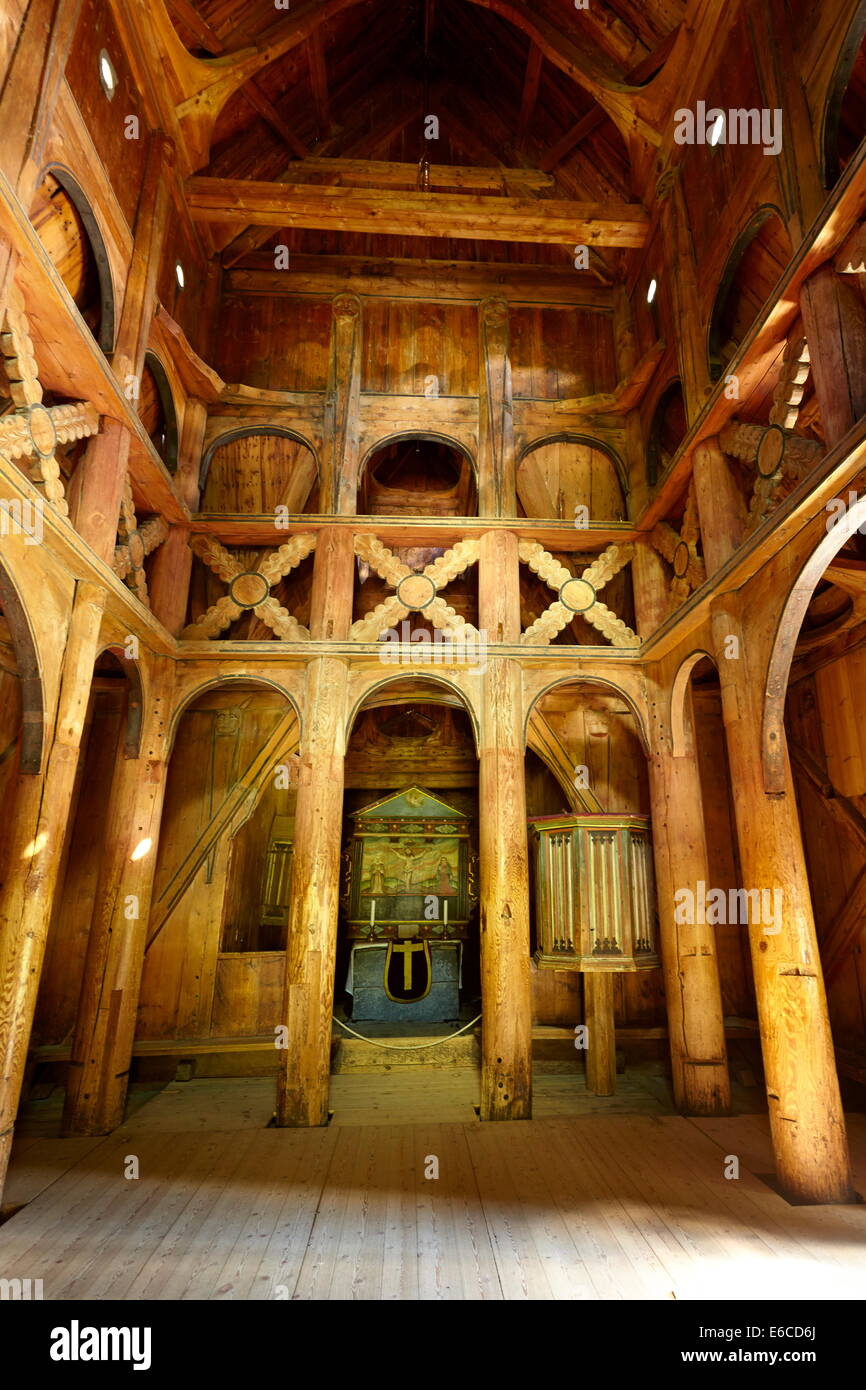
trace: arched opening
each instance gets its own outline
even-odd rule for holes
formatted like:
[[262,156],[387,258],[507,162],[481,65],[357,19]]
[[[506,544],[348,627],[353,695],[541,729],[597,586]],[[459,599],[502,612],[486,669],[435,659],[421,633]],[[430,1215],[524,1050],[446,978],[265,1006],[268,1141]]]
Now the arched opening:
[[[673,756],[697,762],[709,878],[705,891],[721,890],[727,903],[731,892],[740,889],[742,882],[732,786],[723,719],[719,675],[714,662],[704,650],[697,650],[682,662],[672,684],[670,714]],[[739,922],[725,917],[714,926],[723,1011],[725,1017],[756,1020],[754,981],[748,935]],[[745,1076],[750,1090],[761,1073],[761,1057],[757,1037],[728,1038],[730,1060],[736,1062],[738,1055],[743,1068],[732,1067],[734,1078]],[[743,1095],[738,1102],[745,1109],[759,1095]]]
[[178,436],[177,417],[172,393],[166,372],[158,357],[149,351],[145,356],[139,391],[138,409],[139,417],[159,456],[170,471],[174,472],[177,466],[178,448]]
[[537,441],[528,447],[518,464],[516,485],[518,499],[524,516],[532,517],[566,519],[585,524],[589,521],[624,520],[626,516],[624,471],[620,462],[607,447],[592,439],[564,434],[548,440]]
[[298,715],[284,691],[249,679],[221,680],[193,694],[175,715],[139,1009],[140,1039],[249,1037],[272,1031],[282,1006],[297,780]]
[[285,508],[288,515],[317,513],[319,504],[318,463],[314,452],[304,440],[288,431],[261,428],[243,431],[234,431],[216,440],[204,457],[201,479],[202,492],[200,510],[209,513],[274,513],[278,507]]
[[688,419],[682,385],[679,379],[675,379],[667,385],[659,398],[651,422],[647,445],[647,479],[650,487],[655,486],[670,465],[688,431]]
[[866,587],[863,582],[866,557],[866,503],[862,499],[840,518],[804,566],[780,616],[766,684],[764,723],[765,789],[771,793],[786,788],[785,755],[790,765],[842,1095],[846,1108],[863,1108],[862,1069],[855,1064],[866,1050],[866,822],[866,719],[863,692],[866,681]]
[[477,490],[472,462],[468,455],[452,441],[435,435],[420,434],[400,436],[379,445],[369,453],[362,467],[359,489],[358,510],[361,515],[396,515],[473,516],[477,514]]
[[[587,973],[574,958],[596,867],[584,859],[572,832],[576,818],[608,839],[629,824],[643,836],[642,854],[648,854],[650,806],[645,734],[637,709],[624,692],[608,683],[588,680],[557,681],[536,698],[528,712],[525,775],[527,814],[530,827],[530,935],[531,939],[535,1094],[544,1094],[546,1073],[574,1072],[585,1052],[575,1051],[574,1029],[587,1022]],[[635,1095],[645,1084],[648,1096],[666,1053],[659,1034],[665,1022],[664,994],[660,968],[622,969],[613,974],[613,1006],[618,1048],[624,1053]],[[564,950],[558,965],[548,949],[554,917],[557,944],[573,933],[573,949]],[[568,856],[568,877],[550,878],[552,856]]]
[[78,310],[103,352],[110,353],[114,347],[115,325],[114,295],[108,254],[98,223],[83,191],[70,172],[61,166],[53,165],[46,169],[30,210],[30,219]]
[[[367,693],[353,712],[346,753],[343,837],[345,875],[343,879],[335,987],[335,1016],[369,1037],[388,1034],[445,1036],[480,1013],[478,886],[478,764],[474,722],[461,693],[449,683],[424,676],[405,676],[381,683]],[[449,1052],[460,1053],[458,1064],[477,1063],[475,1039],[468,1032]],[[352,1038],[340,1044],[336,1066],[353,1048]],[[334,1037],[346,1037],[337,1022]]]
[[862,142],[866,128],[866,3],[860,0],[846,33],[829,87],[823,122],[822,149],[823,180],[825,188],[833,187]]
[[791,258],[792,248],[787,230],[778,209],[768,205],[758,209],[736,240],[723,272],[712,311],[708,335],[710,378],[717,381],[740,346]]
[[45,1060],[36,1080],[61,1084],[65,1083],[65,1059],[76,1027],[89,938],[97,920],[100,872],[116,831],[110,816],[113,786],[120,761],[138,756],[138,740],[141,723],[141,679],[135,663],[125,658],[122,649],[104,649],[95,660],[81,740],[71,810],[61,854],[61,862],[40,983],[31,1046],[36,1049],[61,1049],[59,1061]]

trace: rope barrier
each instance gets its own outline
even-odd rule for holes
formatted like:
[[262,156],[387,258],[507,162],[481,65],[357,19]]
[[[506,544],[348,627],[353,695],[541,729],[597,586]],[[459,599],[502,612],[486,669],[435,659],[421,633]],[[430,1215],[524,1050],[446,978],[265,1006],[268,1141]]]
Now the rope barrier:
[[334,1021],[343,1029],[355,1037],[371,1045],[376,1046],[389,1050],[404,1051],[425,1050],[429,1047],[440,1045],[459,1036],[481,1020],[482,1015],[480,1014],[453,1034],[440,1038],[431,1038],[429,1042],[413,1045],[387,1044],[360,1034],[338,1018],[334,1017]]

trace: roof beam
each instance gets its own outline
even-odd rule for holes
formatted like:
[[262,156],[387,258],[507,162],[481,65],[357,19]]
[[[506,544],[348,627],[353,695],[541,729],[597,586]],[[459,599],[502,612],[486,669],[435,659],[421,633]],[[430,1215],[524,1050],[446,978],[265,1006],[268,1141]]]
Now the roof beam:
[[532,201],[513,198],[387,191],[195,177],[187,182],[188,204],[194,221],[236,224],[240,222],[277,229],[289,227],[409,236],[425,236],[549,243],[567,242],[635,248],[644,245],[648,226],[647,214],[641,205],[622,203],[603,205],[556,200]]
[[[291,166],[288,175],[292,182],[305,182],[309,179],[327,178],[346,186],[387,188],[405,188],[413,191],[417,188],[418,166],[414,163],[381,161],[340,157],[324,157],[312,156]],[[481,167],[470,165],[430,165],[430,188],[487,192],[505,194],[514,187],[528,191],[536,191],[553,187],[553,178],[529,168]]]
[[317,29],[311,36],[307,46],[307,52],[310,82],[319,125],[320,138],[325,138],[331,131],[331,122],[326,63],[321,31]]
[[516,140],[517,146],[522,146],[525,141],[534,113],[537,101],[544,56],[536,44],[530,44],[525,74]]

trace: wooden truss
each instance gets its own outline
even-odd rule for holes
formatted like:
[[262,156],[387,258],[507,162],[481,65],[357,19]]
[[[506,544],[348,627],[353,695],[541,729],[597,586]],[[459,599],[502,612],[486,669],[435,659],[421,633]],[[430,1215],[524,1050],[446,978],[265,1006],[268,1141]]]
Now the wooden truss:
[[521,645],[545,646],[578,614],[599,630],[612,644],[629,648],[639,647],[640,640],[633,630],[609,608],[598,600],[596,593],[633,558],[634,546],[613,544],[607,547],[580,576],[574,576],[537,542],[520,542],[518,550],[519,558],[558,594],[557,600],[521,634]]
[[720,432],[719,441],[724,452],[755,467],[756,477],[750,503],[746,528],[747,533],[755,530],[773,511],[784,494],[803,479],[812,469],[824,452],[823,446],[818,442],[790,432],[775,423],[767,426],[740,423],[733,420]]
[[253,570],[244,569],[236,558],[215,539],[201,535],[191,542],[191,549],[228,585],[229,593],[214,604],[195,622],[187,626],[180,634],[180,640],[208,639],[216,636],[246,612],[250,610],[271,628],[280,639],[287,641],[309,640],[309,630],[300,624],[268,591],[316,548],[315,534],[297,534],[278,549],[264,555]]
[[369,565],[395,592],[353,625],[350,632],[351,640],[361,642],[376,641],[411,612],[421,612],[438,629],[474,639],[479,637],[478,630],[463,620],[441,597],[440,590],[479,559],[480,543],[476,540],[462,540],[419,572],[412,569],[391,552],[374,536],[360,534],[355,537],[354,550],[359,559]]
[[97,434],[99,429],[99,414],[87,401],[49,407],[45,406],[24,301],[18,287],[13,284],[10,288],[0,344],[16,412],[0,419],[0,451],[13,459],[26,458],[29,477],[43,488],[46,499],[63,515],[69,514],[56,451],[59,445]]

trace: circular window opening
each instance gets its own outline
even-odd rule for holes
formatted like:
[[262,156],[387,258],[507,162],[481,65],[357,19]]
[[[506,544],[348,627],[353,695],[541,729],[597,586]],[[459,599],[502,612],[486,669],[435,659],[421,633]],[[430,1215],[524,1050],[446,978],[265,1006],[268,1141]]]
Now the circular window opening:
[[118,86],[118,80],[116,71],[107,51],[104,49],[99,52],[98,65],[99,79],[104,92],[109,100],[113,100]]

